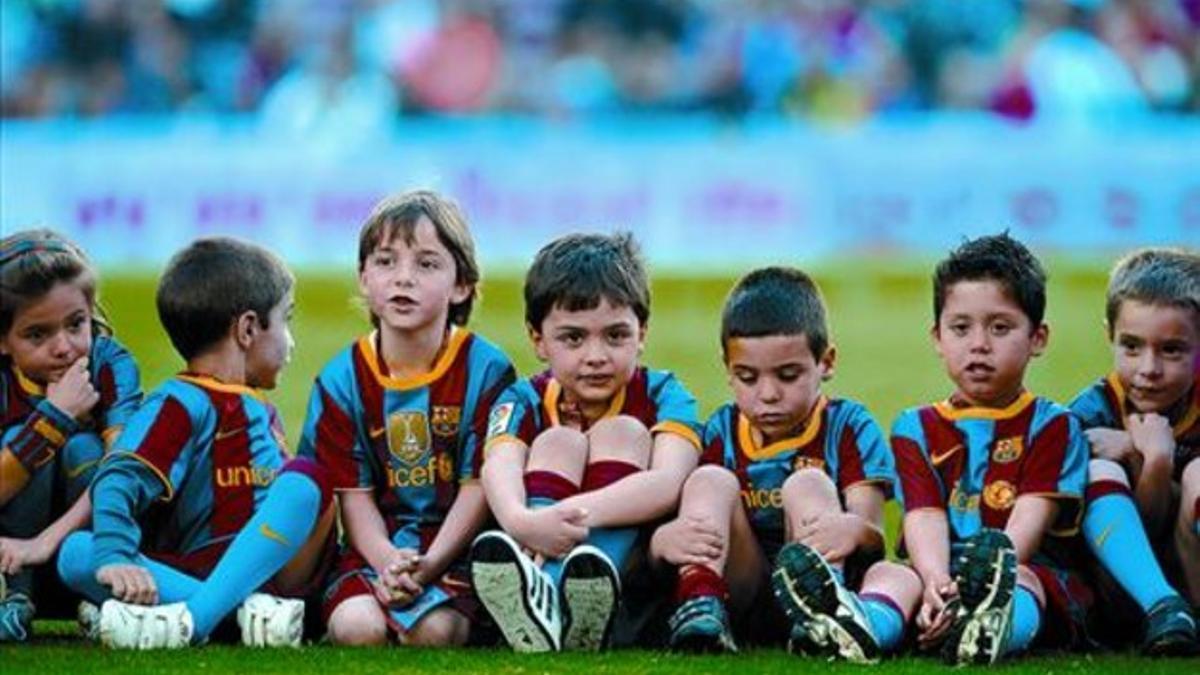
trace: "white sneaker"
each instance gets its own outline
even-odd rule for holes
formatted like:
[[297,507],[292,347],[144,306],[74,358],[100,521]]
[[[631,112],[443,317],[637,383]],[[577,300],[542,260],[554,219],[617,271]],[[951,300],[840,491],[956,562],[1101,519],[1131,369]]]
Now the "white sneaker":
[[471,575],[474,588],[482,603],[500,629],[509,645],[517,652],[541,652],[558,651],[561,647],[562,626],[557,589],[548,575],[533,563],[512,538],[500,531],[489,531],[478,536],[472,545],[471,562]]
[[264,593],[255,593],[247,597],[237,611],[237,622],[241,631],[243,645],[255,647],[300,647],[303,635],[305,608],[303,600],[284,598]]
[[153,606],[136,605],[108,599],[102,606],[100,611],[99,632],[101,643],[110,648],[133,649],[172,649],[185,647],[190,644],[193,632],[193,620],[184,602]]
[[592,545],[582,544],[574,548],[564,560],[560,592],[563,601],[564,627],[563,650],[597,651],[607,646],[620,597],[620,586],[619,575],[613,563],[604,552]]
[[100,633],[101,611],[98,606],[86,600],[81,600],[77,607],[77,621],[80,634],[87,640],[91,642],[98,642],[100,639]]

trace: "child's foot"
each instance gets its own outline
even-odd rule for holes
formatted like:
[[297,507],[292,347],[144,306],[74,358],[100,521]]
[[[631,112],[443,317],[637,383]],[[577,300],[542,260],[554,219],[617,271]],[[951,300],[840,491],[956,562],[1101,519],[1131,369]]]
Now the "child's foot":
[[76,614],[79,631],[82,637],[91,642],[98,642],[100,638],[100,608],[96,605],[86,600],[81,600],[78,605]]
[[110,648],[131,649],[170,649],[186,647],[190,644],[193,631],[193,619],[185,603],[180,602],[166,605],[147,606],[136,605],[108,599],[101,607],[99,632],[101,642]]
[[707,595],[692,598],[681,604],[672,615],[669,620],[670,635],[669,644],[673,650],[703,653],[736,652],[737,648],[732,634],[728,614],[723,602],[715,596]]
[[1148,611],[1146,619],[1147,627],[1141,650],[1143,654],[1150,656],[1188,656],[1196,654],[1198,650],[1196,621],[1187,602],[1179,596],[1175,595],[1159,601]]
[[237,622],[241,631],[243,645],[255,647],[300,647],[303,635],[305,608],[303,600],[284,598],[264,593],[254,593],[247,597],[237,610]]
[[1015,550],[1010,539],[1004,532],[994,529],[985,529],[967,541],[958,559],[956,581],[961,604],[943,650],[943,657],[947,662],[957,664],[992,664],[1003,654],[1008,640],[1014,599],[1017,564]]
[[32,633],[32,620],[35,613],[35,608],[28,596],[20,592],[7,593],[0,603],[0,643],[11,642],[25,642]]
[[809,643],[820,653],[857,663],[873,663],[879,660],[880,649],[870,629],[869,621],[856,596],[842,585],[834,571],[819,553],[810,547],[800,543],[788,543],[779,553],[776,567],[772,574],[772,584],[775,595],[791,621],[803,625]]
[[472,546],[471,561],[471,575],[474,588],[480,600],[500,629],[509,645],[517,652],[539,652],[558,651],[561,647],[562,626],[557,591],[552,580],[526,556],[512,538],[500,531],[489,531],[477,537]]
[[607,646],[620,597],[620,587],[619,574],[608,556],[594,546],[583,544],[574,548],[564,560],[560,591],[563,607],[563,650],[597,651]]

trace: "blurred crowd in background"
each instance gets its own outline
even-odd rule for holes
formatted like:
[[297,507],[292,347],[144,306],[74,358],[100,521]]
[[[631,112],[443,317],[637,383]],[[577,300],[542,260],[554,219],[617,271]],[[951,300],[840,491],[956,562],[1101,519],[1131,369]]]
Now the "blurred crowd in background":
[[132,114],[251,113],[269,124],[300,130],[323,124],[387,124],[401,116],[511,114],[568,119],[606,113],[708,113],[733,119],[768,116],[851,123],[884,116],[931,110],[989,111],[1021,122],[1042,117],[1085,116],[1091,119],[1157,112],[1193,115],[1200,111],[1200,0],[494,0],[4,0],[0,5],[0,114],[7,118],[86,117]]

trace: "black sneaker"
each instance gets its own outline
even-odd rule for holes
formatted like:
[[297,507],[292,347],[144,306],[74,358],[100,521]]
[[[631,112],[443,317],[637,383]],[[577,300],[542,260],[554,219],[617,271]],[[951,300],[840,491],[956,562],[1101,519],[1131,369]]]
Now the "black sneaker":
[[817,551],[804,544],[793,542],[783,547],[778,556],[772,576],[773,591],[789,619],[803,628],[807,635],[808,643],[796,643],[797,648],[856,663],[874,663],[879,660],[881,650],[871,631],[866,613],[857,597],[842,585],[833,569]]
[[599,651],[608,645],[620,597],[620,584],[618,572],[608,556],[595,546],[584,544],[575,547],[564,560],[559,592],[562,604],[563,639],[562,646],[563,650]]
[[561,622],[559,602],[554,582],[525,554],[511,537],[499,530],[482,533],[474,542],[471,553],[471,575],[474,588],[482,604],[500,629],[509,645],[517,652],[541,652],[558,651],[561,644]]
[[994,529],[985,529],[967,541],[957,561],[957,573],[955,579],[958,589],[959,608],[943,650],[943,658],[950,664],[992,664],[1003,654],[1009,638],[1012,610],[1015,594],[1017,561],[1013,544],[1004,532]]
[[669,644],[673,650],[701,653],[737,652],[737,648],[733,636],[727,611],[723,602],[715,596],[700,596],[688,600],[677,607],[669,620],[670,635]]
[[1148,612],[1146,618],[1146,632],[1141,648],[1143,654],[1149,656],[1191,656],[1198,653],[1196,621],[1187,602],[1177,595],[1172,595],[1157,602]]

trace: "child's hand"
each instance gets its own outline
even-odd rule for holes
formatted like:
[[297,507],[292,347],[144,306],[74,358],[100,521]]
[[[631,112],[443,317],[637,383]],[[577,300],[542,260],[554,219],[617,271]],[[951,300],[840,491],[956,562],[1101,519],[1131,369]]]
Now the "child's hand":
[[937,644],[943,639],[953,623],[958,592],[956,583],[947,577],[926,582],[921,605],[916,618],[918,630],[918,644],[923,649],[927,649]]
[[1172,428],[1166,417],[1155,413],[1139,414],[1135,413],[1128,416],[1126,425],[1134,447],[1148,460],[1152,458],[1160,458],[1173,459],[1175,450],[1175,442]]
[[586,509],[558,504],[530,511],[526,517],[525,523],[517,537],[519,543],[530,550],[547,558],[560,558],[588,537],[588,528],[583,524],[588,515]]
[[59,379],[48,384],[46,390],[46,398],[54,406],[74,419],[78,420],[90,411],[99,400],[99,395],[91,383],[88,367],[89,359],[85,356],[72,363]]
[[820,515],[814,519],[804,522],[793,535],[794,539],[813,548],[831,563],[840,562],[853,553],[862,537],[863,520],[856,515],[837,512],[829,512]]
[[1090,444],[1093,457],[1111,460],[1118,463],[1123,463],[1135,452],[1134,443],[1129,433],[1123,430],[1101,428],[1097,427],[1083,431]]
[[148,570],[140,565],[132,564],[112,564],[101,567],[96,573],[96,580],[101,584],[111,588],[112,595],[118,600],[134,604],[147,605],[153,605],[159,603],[159,596],[155,580]]
[[381,570],[377,570],[378,580],[377,596],[382,590],[381,601],[394,606],[402,606],[408,604],[418,595],[422,592],[422,587],[413,580],[412,575],[418,568],[421,558],[417,551],[410,549],[396,549]]
[[13,575],[19,573],[25,566],[35,566],[46,562],[53,555],[53,550],[45,544],[41,538],[23,539],[0,537],[0,574]]
[[725,546],[719,531],[710,520],[692,517],[680,517],[662,526],[655,531],[650,544],[650,549],[656,557],[676,566],[691,564],[706,564],[719,558]]

